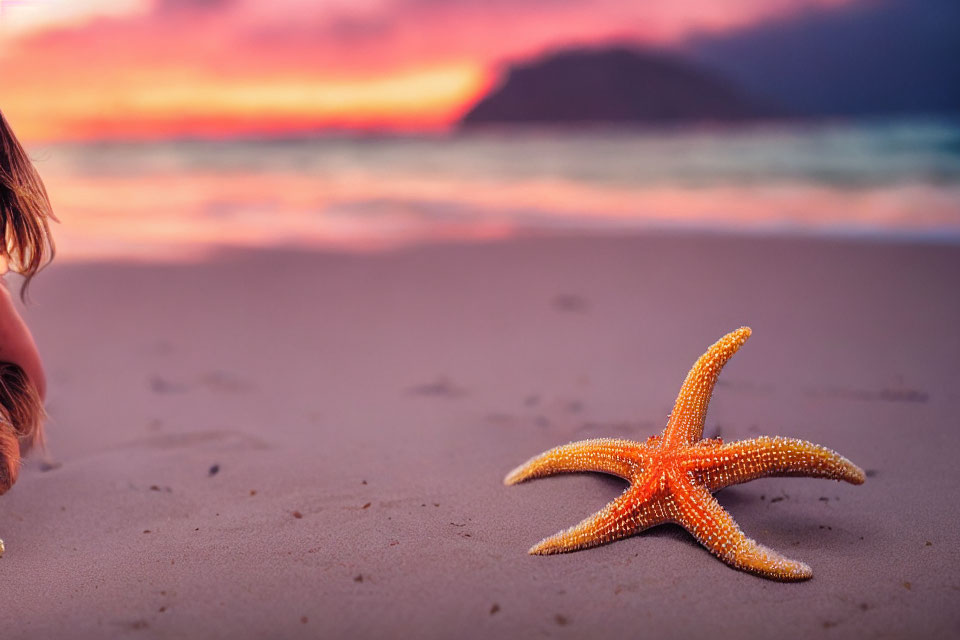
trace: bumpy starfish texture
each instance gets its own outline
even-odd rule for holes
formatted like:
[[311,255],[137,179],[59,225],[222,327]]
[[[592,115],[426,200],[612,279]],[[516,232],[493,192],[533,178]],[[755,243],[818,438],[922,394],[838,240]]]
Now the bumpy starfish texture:
[[706,410],[720,370],[751,334],[750,328],[743,327],[722,337],[701,356],[687,375],[663,433],[644,442],[604,438],[571,443],[540,454],[509,473],[503,482],[508,485],[563,472],[600,472],[618,476],[631,482],[626,491],[597,513],[573,527],[541,541],[528,551],[532,554],[554,554],[592,547],[629,536],[659,524],[671,522],[681,525],[718,558],[730,566],[775,580],[804,580],[813,576],[810,566],[787,558],[747,537],[711,494],[719,489],[761,477],[780,476],[824,477],[860,485],[865,481],[864,471],[845,458],[827,448],[801,440],[781,437],[762,437],[725,444],[719,439],[702,439]]

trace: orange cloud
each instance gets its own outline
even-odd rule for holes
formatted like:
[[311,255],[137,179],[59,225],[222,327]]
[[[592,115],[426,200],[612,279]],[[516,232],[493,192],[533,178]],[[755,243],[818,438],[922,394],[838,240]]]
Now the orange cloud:
[[52,101],[43,81],[24,79],[21,90],[4,98],[4,108],[23,136],[31,139],[152,138],[182,135],[228,135],[240,132],[278,132],[336,127],[353,129],[432,130],[441,128],[458,116],[462,105],[475,99],[490,83],[485,69],[469,63],[391,71],[382,75],[352,78],[330,78],[300,74],[222,78],[188,69],[159,71],[150,69],[139,75],[136,68],[119,70],[112,78],[74,84]]

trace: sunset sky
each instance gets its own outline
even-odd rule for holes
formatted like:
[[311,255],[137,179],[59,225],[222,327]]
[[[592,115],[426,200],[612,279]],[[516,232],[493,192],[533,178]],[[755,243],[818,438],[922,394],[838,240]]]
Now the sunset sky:
[[721,32],[817,7],[842,4],[847,0],[454,0],[47,0],[0,0],[0,106],[24,139],[158,138],[187,135],[226,136],[237,134],[338,128],[436,132],[447,128],[494,81],[503,62],[566,44],[627,40],[670,46],[697,32]]

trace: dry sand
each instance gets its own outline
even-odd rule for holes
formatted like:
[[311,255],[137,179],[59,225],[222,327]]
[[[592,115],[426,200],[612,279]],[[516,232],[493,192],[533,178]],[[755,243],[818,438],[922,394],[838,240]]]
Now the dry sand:
[[[955,637],[960,631],[960,561],[957,543],[960,434],[960,247],[654,234],[632,238],[532,238],[487,245],[435,246],[375,255],[237,252],[200,265],[57,264],[38,279],[27,315],[48,364],[51,455],[60,466],[44,471],[35,459],[0,505],[0,535],[8,545],[0,564],[0,637],[4,638],[659,637]],[[598,475],[567,475],[506,488],[503,474],[533,454],[571,440],[602,436],[645,438],[661,429],[687,368],[711,342],[742,323],[752,326],[755,335],[724,371],[708,416],[706,434],[733,440],[764,434],[797,436],[834,448],[869,471],[863,487],[810,479],[764,479],[717,494],[750,537],[813,566],[812,581],[782,585],[729,569],[678,527],[666,526],[593,550],[552,557],[527,557],[527,547],[592,513],[623,490],[623,481]]]

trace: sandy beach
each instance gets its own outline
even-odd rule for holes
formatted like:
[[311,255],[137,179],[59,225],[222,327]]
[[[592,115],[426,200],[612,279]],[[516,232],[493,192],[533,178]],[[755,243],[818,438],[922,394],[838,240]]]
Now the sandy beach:
[[[57,263],[37,278],[25,314],[43,353],[49,374],[49,465],[33,455],[14,490],[0,499],[0,535],[8,549],[0,561],[0,637],[18,638],[313,638],[750,637],[947,638],[960,634],[960,552],[956,546],[960,391],[960,246],[883,241],[653,233],[628,237],[530,237],[485,244],[442,244],[375,254],[239,251],[188,264]],[[662,429],[685,373],[708,344],[744,324],[754,335],[723,372],[708,415],[706,433],[730,441],[766,434],[803,438],[835,449],[868,471],[863,487],[812,479],[764,479],[724,490],[717,497],[751,538],[813,566],[813,580],[785,585],[736,571],[716,560],[681,528],[669,525],[596,549],[554,557],[527,556],[529,546],[591,514],[624,490],[624,481],[599,475],[567,475],[504,488],[503,474],[536,453],[569,441],[604,436],[644,439]]]

